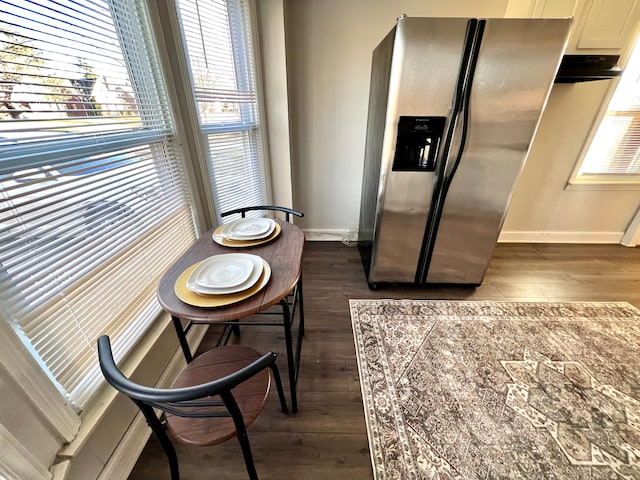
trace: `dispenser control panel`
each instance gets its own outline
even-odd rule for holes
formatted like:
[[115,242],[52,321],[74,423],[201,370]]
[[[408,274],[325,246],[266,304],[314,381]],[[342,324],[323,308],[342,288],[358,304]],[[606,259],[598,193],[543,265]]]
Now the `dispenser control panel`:
[[399,118],[397,141],[392,171],[426,171],[431,172],[435,171],[438,149],[442,139],[446,117],[423,117],[403,116]]

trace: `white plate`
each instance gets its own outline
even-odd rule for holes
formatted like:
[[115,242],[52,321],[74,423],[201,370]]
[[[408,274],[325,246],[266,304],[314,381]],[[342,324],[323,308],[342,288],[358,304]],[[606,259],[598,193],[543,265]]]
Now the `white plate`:
[[250,274],[246,280],[238,285],[227,287],[209,287],[198,284],[196,280],[198,272],[207,261],[206,259],[187,279],[186,285],[188,289],[200,294],[229,294],[243,291],[253,286],[259,279],[263,271],[264,265],[262,258],[256,255],[248,254],[224,254],[218,256],[208,257],[212,259],[221,256],[239,256],[249,260],[252,265]]
[[236,240],[252,240],[264,238],[270,235],[275,228],[275,220],[265,218],[247,219],[245,218],[236,220],[227,224],[223,230],[223,236],[229,239]]
[[260,235],[264,235],[270,228],[272,222],[265,218],[243,218],[230,223],[228,229],[229,233],[232,235],[236,235],[242,237]]
[[271,276],[271,269],[269,265],[266,261],[262,260],[263,267],[260,279],[251,287],[243,291],[231,294],[221,295],[199,294],[188,289],[186,285],[186,280],[197,267],[199,264],[194,265],[186,270],[178,279],[174,287],[175,292],[179,299],[188,304],[199,307],[210,308],[222,307],[245,300],[261,291],[268,283]]
[[253,262],[243,254],[223,254],[210,257],[203,262],[194,273],[194,279],[196,284],[202,287],[211,288],[227,288],[236,286],[245,282],[251,274],[254,267]]
[[222,233],[226,225],[224,224],[217,227],[212,234],[212,238],[214,242],[222,246],[232,248],[248,248],[258,246],[272,241],[278,237],[282,230],[280,224],[274,221],[274,229],[272,233],[263,238],[258,239],[240,240],[233,240],[226,237]]

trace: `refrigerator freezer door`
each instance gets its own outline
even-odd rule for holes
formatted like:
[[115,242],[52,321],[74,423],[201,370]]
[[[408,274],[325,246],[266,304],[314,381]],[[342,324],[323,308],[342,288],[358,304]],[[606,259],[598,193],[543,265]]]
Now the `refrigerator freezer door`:
[[465,149],[446,196],[426,277],[427,283],[481,284],[502,226],[511,195],[523,166],[563,52],[570,26],[570,19],[489,19],[486,24],[471,92],[468,133]]
[[[365,164],[376,164],[376,159],[370,156],[379,152],[380,172],[375,194],[376,206],[370,266],[368,281],[372,283],[385,282],[414,282],[431,202],[436,172],[428,170],[416,171],[393,171],[392,166],[395,154],[400,117],[445,117],[445,123],[450,116],[454,92],[460,69],[468,19],[404,18],[398,20],[393,41],[393,51],[390,65],[388,93],[383,103],[370,100],[370,119]],[[380,118],[375,108],[385,108],[383,137],[372,139],[383,144],[377,149],[371,147],[371,118]],[[369,201],[374,201],[371,194]]]

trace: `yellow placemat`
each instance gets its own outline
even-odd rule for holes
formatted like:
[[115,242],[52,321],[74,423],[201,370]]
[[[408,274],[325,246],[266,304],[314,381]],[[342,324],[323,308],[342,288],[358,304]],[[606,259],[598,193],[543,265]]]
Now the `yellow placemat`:
[[262,289],[269,281],[271,274],[271,269],[268,263],[263,258],[263,271],[261,276],[255,284],[250,288],[241,292],[231,294],[209,295],[199,294],[188,289],[186,285],[188,279],[191,274],[202,262],[193,265],[183,272],[177,280],[174,289],[176,294],[180,300],[190,305],[201,307],[219,307],[224,306],[241,301],[253,295]]
[[278,236],[281,231],[280,225],[276,222],[274,230],[268,237],[254,240],[232,240],[227,238],[222,235],[222,232],[226,224],[220,225],[213,233],[213,240],[217,243],[224,246],[240,248],[260,245],[269,242]]

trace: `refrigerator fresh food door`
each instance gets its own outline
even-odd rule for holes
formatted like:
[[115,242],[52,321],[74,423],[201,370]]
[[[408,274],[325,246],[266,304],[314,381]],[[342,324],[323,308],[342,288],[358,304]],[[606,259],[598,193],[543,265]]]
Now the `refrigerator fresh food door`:
[[[437,164],[442,161],[442,151],[436,153],[435,164],[428,158],[416,168],[404,168],[396,153],[398,135],[404,138],[408,130],[399,131],[400,117],[417,117],[403,120],[403,126],[412,121],[414,133],[420,128],[429,129],[427,148],[437,148],[439,140],[433,132],[448,127],[453,98],[459,74],[468,19],[400,18],[396,26],[395,35],[385,39],[393,42],[388,82],[387,96],[382,102],[370,98],[368,137],[375,131],[370,120],[381,117],[377,109],[383,109],[384,132],[381,138],[368,139],[365,163],[374,165],[379,162],[379,180],[375,194],[375,216],[368,283],[389,282],[414,282],[438,169]],[[380,148],[374,149],[371,142],[382,141]],[[372,68],[375,72],[378,68],[375,62]],[[370,157],[379,153],[380,159]],[[374,63],[378,57],[374,54]]]
[[571,23],[570,19],[487,19],[485,27],[470,93],[467,140],[460,161],[445,196],[426,276],[426,283],[470,284],[479,285],[482,281],[499,234],[516,181],[522,169],[563,53]]

